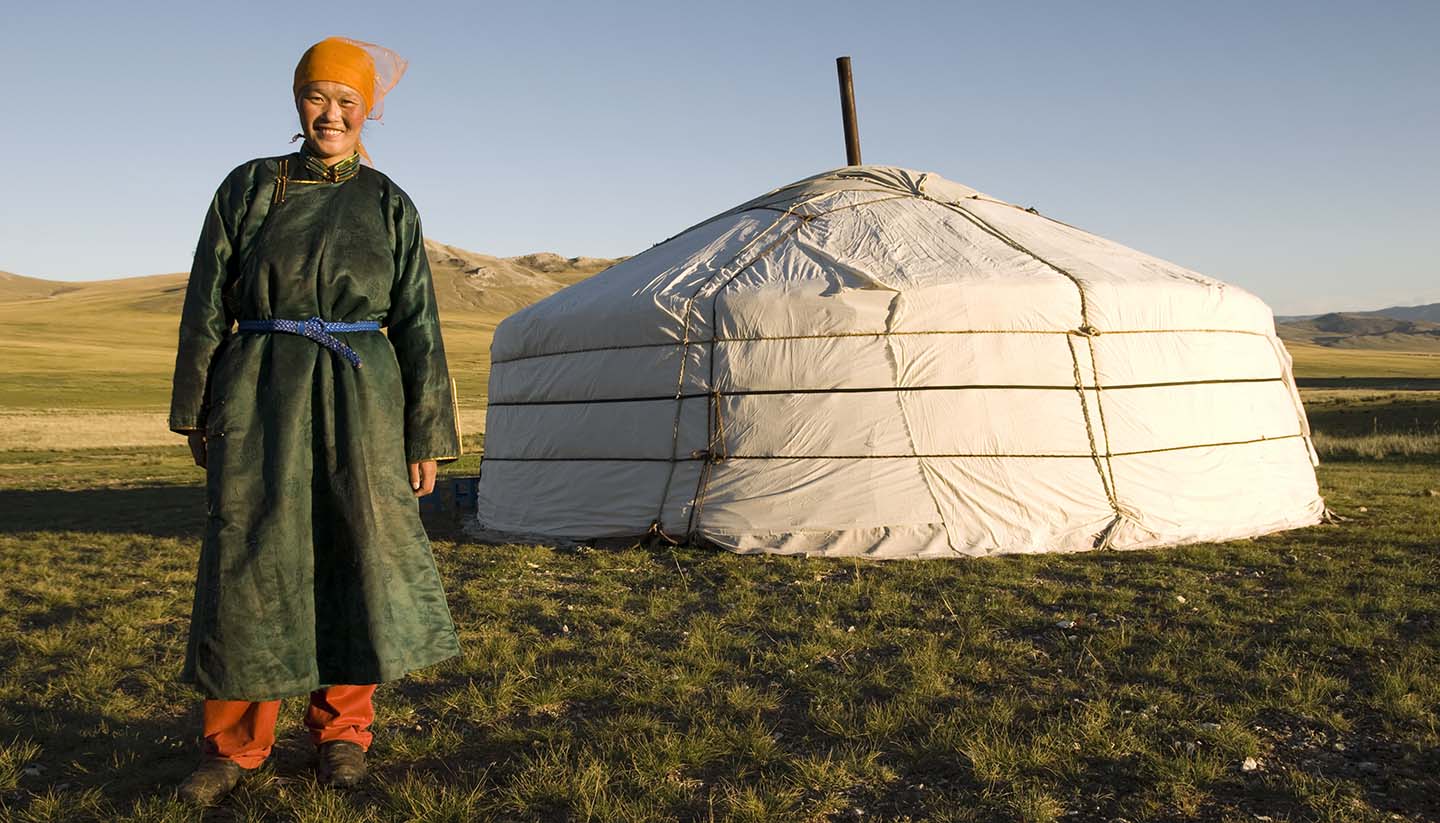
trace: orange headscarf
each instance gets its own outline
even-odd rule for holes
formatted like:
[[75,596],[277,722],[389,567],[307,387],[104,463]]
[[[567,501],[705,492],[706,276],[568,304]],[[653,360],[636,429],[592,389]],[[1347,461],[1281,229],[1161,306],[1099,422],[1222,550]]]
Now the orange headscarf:
[[[293,93],[297,95],[306,84],[319,81],[337,82],[353,88],[360,93],[367,107],[367,118],[379,121],[382,115],[384,97],[399,81],[409,63],[392,51],[374,44],[342,37],[329,37],[310,47],[301,57],[294,74]],[[361,143],[358,150],[368,162],[369,156]]]

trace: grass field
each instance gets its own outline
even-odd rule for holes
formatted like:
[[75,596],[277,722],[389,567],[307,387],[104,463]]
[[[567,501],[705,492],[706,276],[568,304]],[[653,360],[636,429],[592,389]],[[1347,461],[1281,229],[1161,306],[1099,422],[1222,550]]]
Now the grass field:
[[[109,299],[67,308],[63,323],[51,313],[38,313],[30,302],[0,303],[0,349],[6,359],[0,370],[0,410],[88,412],[95,411],[164,411],[168,406],[178,324],[178,314],[139,310]],[[489,347],[496,321],[483,313],[456,313],[444,323],[445,341],[463,407],[482,416],[489,374]]]
[[[187,278],[186,274],[173,274],[69,284],[0,276],[0,410],[129,411],[163,411],[168,405],[179,319]],[[615,261],[595,258],[566,258],[544,253],[502,259],[427,241],[426,248],[442,313],[444,336],[463,408],[482,415],[489,371],[489,346],[496,324],[511,312],[607,267]]]
[[[372,780],[358,793],[334,794],[315,785],[295,705],[289,706],[274,762],[205,819],[219,821],[1056,821],[1440,821],[1440,390],[1440,356],[1422,353],[1291,345],[1298,376],[1326,387],[1303,392],[1323,463],[1319,478],[1336,523],[1250,541],[1146,552],[875,564],[731,555],[693,548],[556,549],[478,544],[464,537],[448,482],[425,514],[465,650],[463,657],[381,689]],[[0,301],[0,736],[0,821],[198,820],[170,792],[196,761],[197,695],[177,683],[204,507],[200,478],[179,438],[163,430],[178,299],[173,275],[62,295],[62,301]],[[459,385],[468,456],[445,469],[450,476],[476,473],[491,338],[498,310],[448,313],[444,332]],[[474,269],[508,262],[451,260],[445,294],[459,295]]]
[[[1341,522],[1257,540],[1147,552],[879,564],[735,556],[696,548],[555,549],[474,544],[462,536],[452,500],[426,512],[465,651],[463,657],[380,690],[374,778],[358,793],[336,794],[316,786],[293,700],[282,719],[282,741],[274,761],[207,821],[723,820],[746,821],[1440,820],[1440,393],[1319,391],[1305,393],[1322,454],[1321,487]],[[80,447],[28,434],[0,445],[0,820],[22,821],[195,820],[169,793],[196,760],[197,697],[172,680],[180,665],[204,504],[198,476],[179,443]],[[112,414],[74,415],[59,430],[126,429]],[[474,456],[449,471],[474,474]]]
[[1440,351],[1396,351],[1334,348],[1287,341],[1285,345],[1293,358],[1296,378],[1440,378]]

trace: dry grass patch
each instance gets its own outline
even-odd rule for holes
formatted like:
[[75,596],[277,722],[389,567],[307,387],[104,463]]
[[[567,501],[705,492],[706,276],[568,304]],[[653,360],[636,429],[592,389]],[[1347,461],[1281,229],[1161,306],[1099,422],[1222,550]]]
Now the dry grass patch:
[[64,451],[104,447],[173,446],[183,442],[183,438],[168,430],[166,413],[149,411],[78,411],[49,409],[37,411],[0,411],[0,452],[13,450]]

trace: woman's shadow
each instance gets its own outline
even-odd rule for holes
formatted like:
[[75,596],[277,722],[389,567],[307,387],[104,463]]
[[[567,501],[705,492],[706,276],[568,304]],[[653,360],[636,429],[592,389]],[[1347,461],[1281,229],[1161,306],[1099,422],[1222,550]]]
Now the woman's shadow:
[[199,486],[164,485],[158,486],[64,490],[42,489],[0,490],[0,534],[67,531],[145,535],[163,538],[192,538],[198,540],[202,536],[206,514],[204,488]]

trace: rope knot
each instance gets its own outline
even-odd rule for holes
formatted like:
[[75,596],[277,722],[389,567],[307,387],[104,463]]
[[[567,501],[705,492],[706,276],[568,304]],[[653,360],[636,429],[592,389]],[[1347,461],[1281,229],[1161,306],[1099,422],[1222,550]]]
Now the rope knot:
[[1095,337],[1100,335],[1101,331],[1093,326],[1088,324],[1082,325],[1072,332],[1074,334],[1085,337]]
[[322,340],[326,336],[326,323],[316,315],[301,322],[301,331],[302,335],[318,342]]
[[[301,322],[298,329],[299,334],[340,355],[355,368],[360,368],[362,364],[361,359],[353,349],[332,335],[328,331],[330,324],[316,315]],[[345,324],[335,324],[340,327]]]

